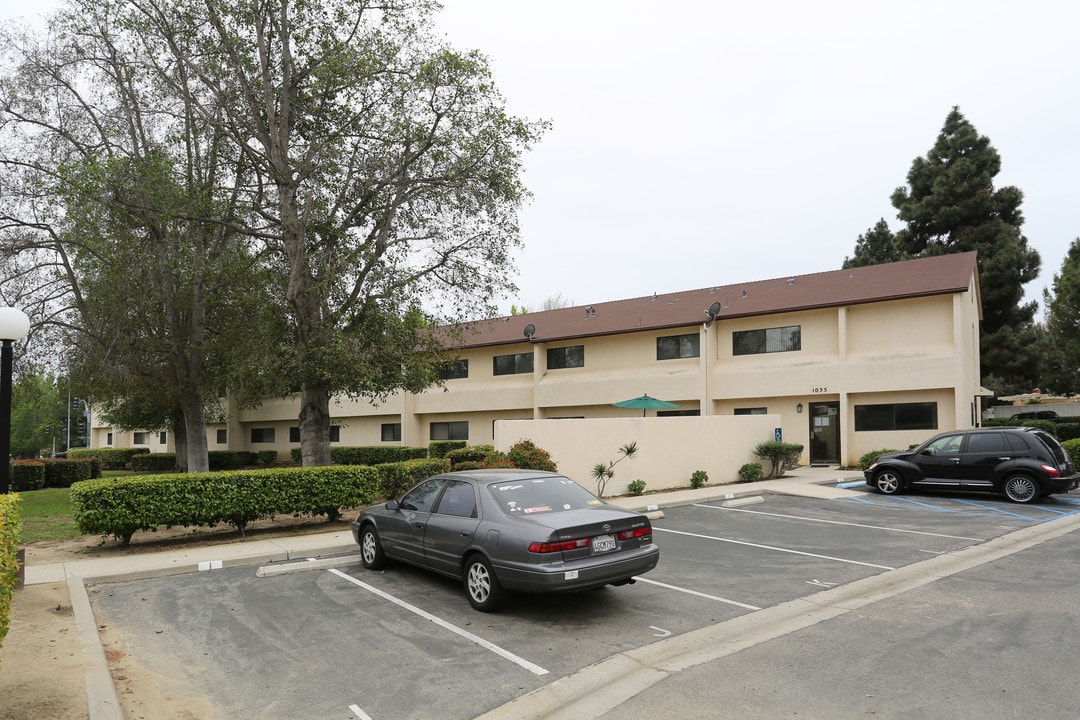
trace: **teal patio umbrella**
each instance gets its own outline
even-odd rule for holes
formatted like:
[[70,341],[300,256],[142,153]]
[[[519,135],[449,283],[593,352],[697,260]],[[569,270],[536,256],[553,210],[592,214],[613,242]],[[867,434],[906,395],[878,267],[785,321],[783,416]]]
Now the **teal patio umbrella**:
[[643,409],[643,418],[647,410],[651,409],[655,410],[660,409],[669,409],[678,407],[678,404],[651,397],[647,393],[641,396],[619,402],[611,403],[615,406],[623,408]]

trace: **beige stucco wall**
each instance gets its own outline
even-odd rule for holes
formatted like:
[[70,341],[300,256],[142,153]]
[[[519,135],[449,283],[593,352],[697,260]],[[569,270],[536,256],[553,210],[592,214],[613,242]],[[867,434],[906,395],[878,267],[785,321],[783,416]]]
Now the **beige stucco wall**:
[[780,422],[776,415],[654,418],[648,417],[577,420],[521,420],[496,422],[495,448],[505,451],[521,439],[529,439],[550,453],[560,471],[595,492],[597,485],[590,472],[595,465],[619,459],[619,448],[631,442],[637,442],[638,452],[636,459],[622,461],[614,466],[615,475],[608,485],[605,496],[625,495],[627,483],[637,479],[646,481],[646,491],[689,486],[691,474],[697,470],[706,470],[711,485],[738,481],[738,470],[744,463],[761,462],[751,451],[759,442],[772,441],[774,429]]

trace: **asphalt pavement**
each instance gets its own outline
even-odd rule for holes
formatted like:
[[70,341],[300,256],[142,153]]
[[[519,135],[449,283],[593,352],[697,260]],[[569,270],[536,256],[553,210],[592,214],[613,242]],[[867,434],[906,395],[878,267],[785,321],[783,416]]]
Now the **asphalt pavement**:
[[[1010,556],[1062,536],[1080,526],[1080,514],[1015,531],[978,545],[929,559],[618,654],[522,696],[481,716],[481,720],[569,719],[612,718],[631,712],[683,705],[686,690],[678,680],[716,676],[732,655],[768,641],[811,629],[825,621],[840,622],[855,611]],[[337,531],[102,559],[85,560],[25,567],[26,584],[67,582],[80,641],[96,667],[86,678],[89,712],[91,720],[123,720],[86,590],[86,584],[183,574],[239,565],[263,565],[263,572],[287,571],[291,561],[339,564],[341,556],[358,552],[350,531]],[[861,480],[861,473],[830,468],[803,468],[789,472],[785,478],[745,484],[716,486],[609,499],[612,504],[661,517],[664,508],[701,502],[728,503],[733,507],[758,503],[764,495],[772,493],[821,498],[838,498],[865,495],[847,487]]]

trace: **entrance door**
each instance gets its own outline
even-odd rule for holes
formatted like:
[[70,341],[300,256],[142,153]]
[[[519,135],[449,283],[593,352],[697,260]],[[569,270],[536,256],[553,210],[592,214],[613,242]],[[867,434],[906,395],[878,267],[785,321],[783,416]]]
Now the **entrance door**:
[[809,459],[811,464],[839,464],[840,452],[839,402],[810,403],[810,442]]

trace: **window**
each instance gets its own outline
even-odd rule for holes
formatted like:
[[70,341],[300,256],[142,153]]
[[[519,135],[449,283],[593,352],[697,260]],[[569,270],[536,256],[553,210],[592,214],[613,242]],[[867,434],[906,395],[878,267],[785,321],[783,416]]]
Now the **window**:
[[300,431],[298,426],[293,426],[289,428],[290,437],[289,435],[289,443],[300,443],[301,441]]
[[454,422],[432,422],[430,425],[430,440],[468,440],[468,421],[456,421]]
[[167,434],[164,430],[159,433],[159,444],[163,445],[167,444]]
[[801,325],[784,327],[746,331],[738,331],[733,333],[733,355],[745,355],[794,351],[801,350]]
[[750,407],[748,408],[735,408],[733,412],[734,415],[762,415],[767,414],[767,407]]
[[431,512],[434,502],[447,479],[437,477],[425,482],[411,491],[401,499],[400,505],[401,509],[423,512]]
[[275,429],[271,427],[272,428],[252,428],[250,432],[250,443],[271,443],[275,442]]
[[495,356],[493,364],[493,372],[495,376],[502,375],[532,373],[534,368],[533,356],[532,352],[509,355]]
[[938,429],[937,404],[932,402],[910,403],[854,405],[855,431],[926,430]]
[[468,378],[468,373],[469,363],[468,359],[460,359],[440,365],[439,376],[441,380],[460,379]]
[[700,410],[694,409],[692,410],[659,410],[655,413],[657,417],[681,417],[700,416]]
[[402,437],[401,434],[401,423],[385,423],[381,425],[381,440],[384,442],[400,442]]
[[340,442],[340,434],[341,426],[337,425],[331,425],[329,432],[329,442]]
[[578,345],[559,348],[551,348],[547,350],[547,365],[548,369],[555,369],[578,368],[584,367],[584,346]]
[[700,357],[700,337],[697,333],[672,336],[658,337],[656,341],[656,360],[663,360]]
[[227,429],[218,429],[216,432],[216,443],[220,445],[227,445]]
[[459,480],[452,480],[448,484],[438,505],[435,513],[460,517],[477,518],[477,504],[474,489],[470,483]]
[[150,433],[146,432],[135,432],[133,435],[133,445],[150,445]]
[[113,433],[108,431],[107,436],[107,443],[106,441],[107,446],[112,446],[113,444]]

